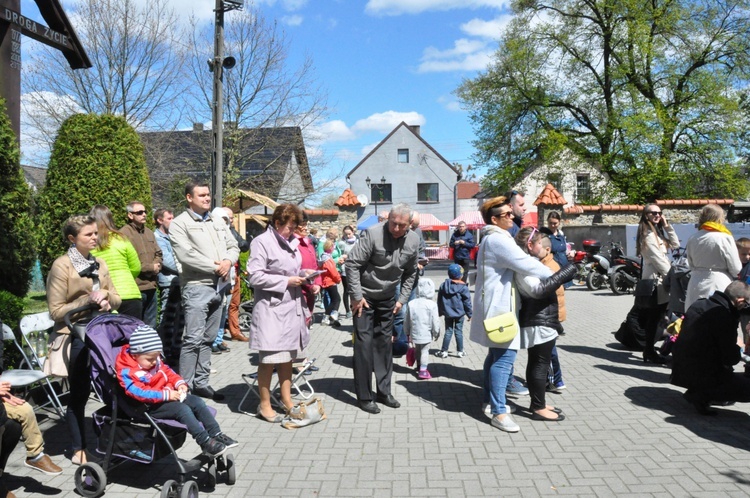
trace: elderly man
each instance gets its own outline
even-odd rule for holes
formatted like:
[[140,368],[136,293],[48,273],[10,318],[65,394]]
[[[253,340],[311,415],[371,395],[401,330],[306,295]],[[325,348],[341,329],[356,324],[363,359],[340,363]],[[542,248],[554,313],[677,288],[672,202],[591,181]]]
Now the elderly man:
[[448,246],[453,249],[453,261],[464,269],[461,278],[464,282],[467,282],[470,267],[471,257],[471,251],[476,245],[473,235],[467,230],[467,226],[465,222],[461,221],[452,235]]
[[185,188],[188,209],[173,220],[170,229],[170,238],[175,255],[179,263],[181,289],[185,322],[179,372],[195,395],[216,400],[224,399],[209,385],[211,346],[218,330],[224,296],[230,289],[232,275],[231,271],[239,256],[238,245],[223,219],[216,219],[210,216],[211,196],[208,184],[189,182]]
[[523,218],[526,212],[525,201],[523,193],[513,189],[512,191],[508,192],[506,196],[510,201],[510,205],[512,209],[514,225],[507,231],[515,238],[523,223]]
[[740,281],[732,281],[723,292],[717,291],[708,298],[698,299],[688,310],[683,320],[680,333],[674,345],[671,383],[688,389],[683,396],[690,403],[703,415],[714,415],[716,412],[708,408],[711,402],[750,402],[750,378],[745,377],[743,373],[733,373],[733,366],[741,361],[741,350],[737,343],[737,334],[740,312],[750,306],[750,286]]
[[156,293],[158,277],[163,262],[162,251],[156,241],[154,233],[146,228],[147,213],[144,204],[138,201],[131,201],[126,207],[129,222],[119,230],[131,242],[137,251],[141,267],[141,273],[136,277],[136,282],[141,293],[142,303],[142,314],[141,319],[152,328],[156,328],[157,308],[157,297]]
[[[392,336],[393,318],[408,301],[416,276],[419,245],[419,237],[410,229],[412,213],[408,204],[398,204],[391,210],[387,222],[368,228],[350,253],[345,263],[347,276],[350,282],[351,309],[354,317],[354,377],[355,391],[360,409],[372,414],[381,412],[374,400],[393,408],[398,408],[401,404],[391,395],[392,357]],[[374,370],[378,394],[373,400],[372,385],[372,374]],[[401,288],[398,298],[395,291],[400,282]]]

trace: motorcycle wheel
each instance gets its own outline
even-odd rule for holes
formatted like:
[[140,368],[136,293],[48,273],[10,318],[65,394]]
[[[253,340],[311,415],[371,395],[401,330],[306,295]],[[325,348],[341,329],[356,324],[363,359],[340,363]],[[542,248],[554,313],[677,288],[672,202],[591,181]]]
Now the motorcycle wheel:
[[631,285],[629,281],[624,274],[620,272],[616,272],[612,277],[610,282],[610,286],[612,291],[615,295],[622,295],[630,293],[632,290]]
[[588,275],[586,279],[586,285],[589,290],[598,290],[602,288],[604,284],[604,280],[603,276],[593,269]]

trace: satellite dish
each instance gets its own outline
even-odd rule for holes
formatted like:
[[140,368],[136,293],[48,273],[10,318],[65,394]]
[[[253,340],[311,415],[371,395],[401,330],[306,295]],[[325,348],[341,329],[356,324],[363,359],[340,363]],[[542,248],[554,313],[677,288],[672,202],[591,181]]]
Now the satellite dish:
[[361,205],[362,207],[366,207],[369,203],[369,201],[366,195],[362,194],[359,194],[356,198]]

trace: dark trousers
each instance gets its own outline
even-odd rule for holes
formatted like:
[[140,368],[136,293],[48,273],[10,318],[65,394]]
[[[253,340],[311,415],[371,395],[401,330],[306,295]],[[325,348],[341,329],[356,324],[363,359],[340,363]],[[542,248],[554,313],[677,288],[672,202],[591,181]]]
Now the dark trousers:
[[143,309],[143,304],[141,298],[135,299],[123,300],[120,306],[117,311],[121,314],[131,316],[140,320],[142,319]]
[[545,397],[548,371],[551,359],[551,352],[557,340],[552,340],[541,344],[538,344],[528,349],[528,358],[526,372],[526,379],[531,399],[530,410],[540,410],[546,408],[546,401]]
[[86,448],[85,408],[90,394],[91,386],[91,380],[89,366],[89,350],[79,338],[73,337],[71,343],[70,360],[68,368],[69,394],[69,401],[66,412],[66,417],[72,441],[72,448],[74,452]]
[[649,354],[654,351],[654,345],[658,338],[658,330],[657,330],[660,320],[664,317],[668,303],[664,303],[651,308],[642,309],[640,312],[641,316],[644,320],[645,341],[644,354]]
[[156,288],[145,291],[141,291],[142,315],[141,320],[147,325],[155,329],[157,322],[157,297]]
[[188,394],[183,402],[175,401],[166,402],[154,405],[149,410],[149,414],[155,418],[164,419],[174,419],[187,426],[187,430],[198,444],[203,444],[211,437],[218,435],[221,431],[219,425],[201,398],[192,394]]
[[468,277],[471,261],[471,259],[455,259],[454,262],[455,263],[459,265],[463,268],[463,274],[461,278],[461,280],[465,283],[469,282],[468,281]]
[[20,439],[22,431],[21,424],[14,420],[7,419],[3,425],[0,425],[0,475],[2,475],[10,455],[12,453]]
[[350,313],[350,309],[349,282],[348,278],[344,275],[342,275],[343,297],[343,302],[346,313]]
[[332,285],[334,286],[327,287],[323,289],[328,298],[325,304],[325,314],[330,316],[334,311],[338,316],[338,310],[341,304],[341,300],[337,285]]
[[392,349],[393,310],[396,302],[395,297],[388,300],[378,301],[367,299],[369,308],[363,308],[361,316],[354,316],[354,346],[353,365],[355,393],[359,401],[369,401],[373,399],[372,388],[372,373],[375,373],[377,391],[379,395],[386,396],[391,393],[391,379],[393,366]]

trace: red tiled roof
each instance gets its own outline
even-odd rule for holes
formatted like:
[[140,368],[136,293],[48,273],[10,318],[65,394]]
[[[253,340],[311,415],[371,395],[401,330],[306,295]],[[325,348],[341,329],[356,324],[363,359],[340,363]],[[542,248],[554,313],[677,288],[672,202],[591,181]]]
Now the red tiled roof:
[[339,216],[339,209],[304,209],[304,212],[309,216]]
[[691,206],[704,206],[710,204],[714,204],[722,206],[726,206],[734,204],[734,199],[687,199],[685,200],[657,200],[656,204],[660,206],[686,207]]
[[[644,205],[620,204],[602,204],[598,205],[579,205],[571,206],[565,209],[565,214],[582,214],[586,212],[618,212],[639,211],[643,209]],[[722,206],[728,206],[734,203],[733,199],[680,199],[676,200],[658,200],[654,203],[659,206],[668,207],[701,207],[710,204],[714,204]]]
[[533,204],[537,206],[542,205],[559,206],[563,206],[568,203],[562,196],[556,188],[549,182],[534,202]]
[[334,204],[339,207],[356,207],[361,205],[357,197],[351,189],[348,188],[347,187]]
[[479,192],[480,188],[478,182],[467,182],[459,182],[456,186],[457,190],[456,193],[457,199],[471,199]]

